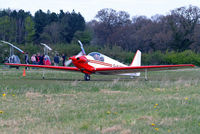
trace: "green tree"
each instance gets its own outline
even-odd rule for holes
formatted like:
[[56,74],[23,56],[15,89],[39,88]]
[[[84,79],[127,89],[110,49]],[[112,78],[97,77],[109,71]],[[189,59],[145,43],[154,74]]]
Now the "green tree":
[[0,39],[2,40],[13,41],[15,38],[16,24],[14,19],[9,17],[10,16],[2,16],[4,17],[0,17]]
[[64,17],[61,19],[61,23],[62,27],[61,35],[65,42],[70,43],[72,40],[76,31],[83,31],[85,28],[85,21],[81,14],[80,13],[76,14],[74,10],[72,13],[66,13]]
[[77,31],[74,35],[74,39],[73,39],[76,43],[77,40],[81,40],[81,42],[85,44],[89,44],[92,39],[92,33],[88,30],[84,30],[86,31]]
[[35,33],[34,25],[35,25],[33,20],[32,17],[28,16],[25,18],[25,42],[27,43],[31,43],[33,40]]
[[44,29],[43,33],[41,35],[41,41],[48,43],[54,43],[52,44],[60,43],[61,41],[61,37],[60,33],[61,31],[61,27],[59,23],[57,22],[52,22],[51,24],[47,25]]
[[37,41],[41,40],[40,39],[40,34],[42,34],[44,27],[48,24],[49,20],[48,19],[48,15],[44,12],[42,10],[38,10],[35,14],[34,19],[35,25],[35,29],[36,33],[35,36]]

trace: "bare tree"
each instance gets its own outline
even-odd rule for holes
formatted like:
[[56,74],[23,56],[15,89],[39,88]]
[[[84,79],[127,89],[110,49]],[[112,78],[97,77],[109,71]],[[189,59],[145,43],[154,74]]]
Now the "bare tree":
[[177,51],[182,51],[189,48],[190,45],[194,43],[194,41],[193,39],[195,27],[196,27],[200,17],[200,9],[197,7],[193,6],[189,6],[189,8],[184,7],[178,8],[172,11],[171,10],[171,14],[167,16],[168,20],[168,22],[170,26],[173,36],[173,42],[171,45],[172,48]]
[[114,11],[116,10],[106,8],[99,11],[96,16],[97,20],[100,20],[96,24],[94,28],[94,31],[99,40],[98,39],[98,43],[103,44],[111,44],[111,45],[116,43],[115,41],[111,40],[112,36],[116,33],[118,29],[127,25],[131,22],[129,18],[130,18],[130,15],[127,13],[123,11],[118,11],[120,12]]

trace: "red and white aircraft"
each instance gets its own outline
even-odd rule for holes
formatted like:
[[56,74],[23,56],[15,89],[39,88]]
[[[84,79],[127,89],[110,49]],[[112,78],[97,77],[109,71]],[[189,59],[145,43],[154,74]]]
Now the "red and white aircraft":
[[[6,65],[17,66],[26,66],[28,67],[53,69],[57,70],[72,71],[81,72],[85,74],[84,78],[86,81],[90,80],[90,75],[92,74],[111,75],[127,75],[132,77],[136,76],[140,76],[140,72],[145,72],[145,79],[147,71],[171,70],[195,67],[194,66],[193,64],[172,65],[159,65],[145,66],[141,66],[141,53],[138,49],[131,64],[128,66],[117,61],[109,57],[97,52],[92,52],[87,55],[86,54],[83,47],[82,43],[79,41],[82,50],[78,55],[70,57],[68,61],[66,61],[65,66],[54,66],[40,65],[14,64],[10,63],[6,63]],[[75,67],[68,67],[69,63],[70,64],[73,63]]]

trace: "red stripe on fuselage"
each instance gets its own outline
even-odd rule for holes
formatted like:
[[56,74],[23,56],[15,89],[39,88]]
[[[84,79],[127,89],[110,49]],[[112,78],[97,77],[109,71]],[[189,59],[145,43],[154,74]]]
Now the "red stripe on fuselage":
[[112,64],[107,63],[99,61],[93,60],[89,60],[89,62],[102,65],[110,67],[112,67]]

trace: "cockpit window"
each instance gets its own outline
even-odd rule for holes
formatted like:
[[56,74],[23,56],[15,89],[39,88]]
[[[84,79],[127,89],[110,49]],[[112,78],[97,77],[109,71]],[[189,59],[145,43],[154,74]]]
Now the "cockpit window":
[[94,60],[103,61],[104,61],[104,57],[101,53],[95,52],[91,52],[93,53],[88,54],[94,58]]

